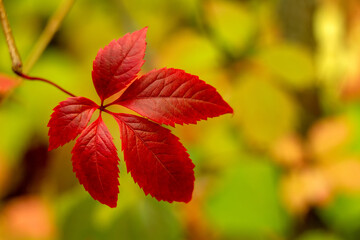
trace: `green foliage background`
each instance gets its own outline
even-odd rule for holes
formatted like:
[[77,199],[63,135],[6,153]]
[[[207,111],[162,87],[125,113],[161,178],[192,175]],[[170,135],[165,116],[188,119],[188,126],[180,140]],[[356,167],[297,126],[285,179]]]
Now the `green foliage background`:
[[[111,209],[93,200],[79,184],[72,170],[70,153],[74,142],[47,154],[47,123],[54,107],[68,96],[44,83],[24,81],[0,102],[0,239],[64,239],[68,240],[133,239],[176,240],[184,239],[303,240],[360,240],[360,104],[360,4],[355,0],[160,0],[77,0],[55,37],[29,74],[50,79],[76,95],[98,100],[91,78],[92,62],[98,50],[126,33],[148,26],[146,62],[142,69],[143,73],[155,68],[170,67],[183,69],[216,87],[224,98],[234,109],[234,115],[226,115],[193,125],[179,126],[172,130],[188,150],[195,165],[196,181],[193,199],[189,204],[159,202],[144,194],[127,173],[120,150],[120,192],[117,209]],[[49,18],[62,1],[34,0],[3,0],[21,56],[26,59]],[[0,72],[11,75],[11,64],[5,40],[2,34],[0,40]],[[112,119],[105,118],[118,149],[120,144],[118,127]]]

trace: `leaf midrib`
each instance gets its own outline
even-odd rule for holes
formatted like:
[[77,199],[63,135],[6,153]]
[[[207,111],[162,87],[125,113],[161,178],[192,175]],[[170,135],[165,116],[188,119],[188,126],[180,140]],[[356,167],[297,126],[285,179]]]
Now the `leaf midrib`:
[[151,153],[166,171],[174,180],[178,185],[178,181],[177,180],[165,166],[162,162],[157,156],[149,147],[146,143],[139,135],[132,126],[131,126],[126,122],[123,120],[119,118],[118,119],[132,130],[138,139],[140,139],[140,140],[144,145]]

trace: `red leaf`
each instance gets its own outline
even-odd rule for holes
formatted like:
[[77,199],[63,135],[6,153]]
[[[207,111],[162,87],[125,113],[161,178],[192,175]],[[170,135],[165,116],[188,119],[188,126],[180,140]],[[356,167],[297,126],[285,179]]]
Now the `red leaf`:
[[19,84],[19,82],[16,78],[12,78],[12,77],[6,75],[0,74],[0,98],[3,95],[5,95]]
[[99,118],[84,130],[77,140],[72,152],[73,156],[72,157],[73,169],[79,181],[95,200],[96,200],[111,207],[116,207],[117,203],[118,193],[119,192],[118,187],[119,183],[118,178],[119,171],[118,164],[119,159],[117,155],[117,151],[112,139],[113,139],[102,119],[100,115]]
[[146,195],[150,193],[154,197],[158,200],[162,200],[170,202],[174,201],[189,202],[191,199],[194,186],[194,174],[193,170],[194,166],[185,149],[176,136],[172,135],[168,129],[164,128],[159,125],[148,120],[137,116],[126,114],[113,114],[119,125],[120,129],[122,144],[122,148],[124,152],[124,156],[128,172],[131,172],[132,177],[144,191]]
[[143,57],[144,59],[146,44],[145,40],[147,29],[147,27],[131,34],[127,34],[116,41],[114,40],[102,49],[100,49],[93,63],[93,67],[92,76],[94,85],[98,94],[102,101],[107,98],[118,92],[127,86],[136,76],[144,62]]
[[[214,87],[207,84],[196,76],[187,73],[182,70],[167,68],[156,70],[136,79],[138,73],[143,64],[146,45],[145,39],[147,28],[140,30],[113,41],[99,51],[93,63],[92,79],[96,90],[101,100],[101,107],[87,98],[79,97],[70,98],[58,105],[54,110],[49,123],[50,149],[56,148],[75,138],[81,133],[72,151],[72,157],[73,169],[80,182],[93,198],[111,207],[116,207],[118,195],[119,175],[117,151],[110,134],[101,117],[101,112],[107,112],[115,118],[120,128],[122,147],[127,168],[136,183],[142,188],[146,195],[150,194],[158,200],[187,202],[191,200],[194,187],[194,166],[186,150],[176,137],[167,129],[158,124],[166,124],[170,125],[195,123],[200,120],[218,116],[227,113],[233,113],[233,109],[226,103]],[[144,118],[127,114],[110,112],[106,108],[113,104],[123,105],[158,123],[155,123]],[[115,101],[104,105],[104,100],[125,89],[124,93]],[[95,109],[100,109],[100,117],[86,128]]]
[[99,106],[95,103],[89,99],[82,97],[71,97],[66,100],[61,102],[55,107],[50,120],[48,124],[49,130],[48,134],[49,136],[49,151],[63,145],[68,142],[76,138],[86,127],[91,118],[91,117],[94,112]]
[[214,87],[207,84],[196,76],[187,73],[182,70],[162,68],[164,69],[151,71],[133,82],[118,99],[115,103],[125,106],[154,121],[163,124],[174,126],[175,123],[180,124],[196,123],[196,121],[210,117],[215,117],[227,113],[233,113],[232,109],[223,99]]

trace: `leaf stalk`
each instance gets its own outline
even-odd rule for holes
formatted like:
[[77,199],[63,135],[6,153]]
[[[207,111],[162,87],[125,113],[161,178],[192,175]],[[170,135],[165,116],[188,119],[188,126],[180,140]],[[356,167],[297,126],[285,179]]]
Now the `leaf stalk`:
[[32,77],[24,74],[20,72],[15,72],[17,75],[24,79],[35,81],[41,81],[49,84],[57,88],[68,95],[72,97],[76,97],[75,95],[64,89],[55,83],[49,80],[42,78],[36,77]]

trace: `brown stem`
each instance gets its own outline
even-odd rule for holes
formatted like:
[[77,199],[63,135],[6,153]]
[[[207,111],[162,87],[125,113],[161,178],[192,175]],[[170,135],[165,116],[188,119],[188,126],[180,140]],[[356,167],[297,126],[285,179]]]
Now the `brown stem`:
[[55,87],[62,91],[63,92],[73,97],[77,97],[75,95],[64,89],[58,85],[48,80],[43,78],[33,77],[26,75],[20,72],[15,72],[17,75],[23,78],[28,80],[32,80],[35,81],[35,80],[44,82],[50,84]]
[[10,25],[7,16],[3,2],[3,0],[0,0],[0,18],[3,30],[5,36],[9,51],[12,63],[12,67],[13,71],[17,73],[22,71],[22,62],[16,46],[15,41],[13,37]]

